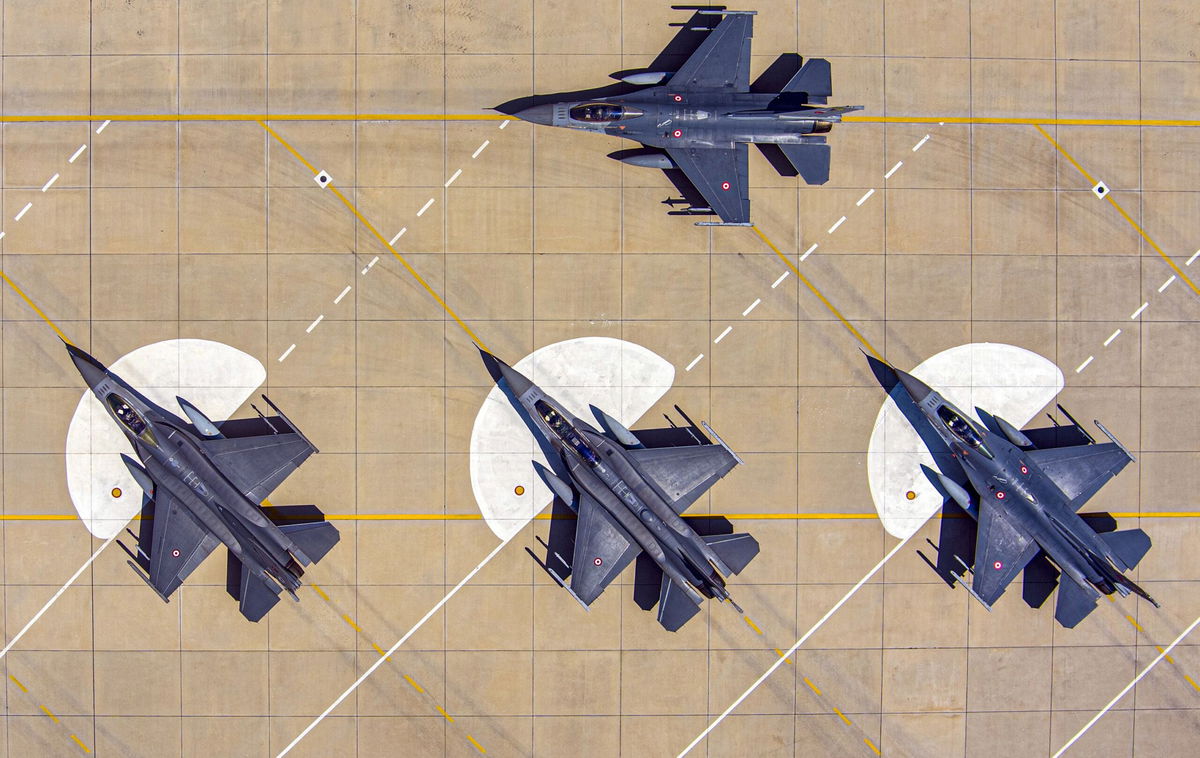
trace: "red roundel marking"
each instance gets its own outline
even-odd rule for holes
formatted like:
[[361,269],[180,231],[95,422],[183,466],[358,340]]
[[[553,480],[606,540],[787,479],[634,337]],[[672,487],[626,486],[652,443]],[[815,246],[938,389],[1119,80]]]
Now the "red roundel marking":
[[726,182],[722,182],[721,186],[722,190],[728,191],[731,187],[730,183],[727,180]]
[[673,95],[673,100],[676,102],[681,102],[683,98],[682,97],[682,96],[678,94],[674,94],[676,95]]
[[594,565],[599,566],[603,565],[603,559],[599,557],[598,557],[594,559]]
[[1001,570],[1003,567],[1003,563],[1000,561],[995,561],[993,565],[995,570]]
[[1001,500],[1005,498],[1005,493],[1002,491],[998,491],[996,494],[996,498]]
[[675,129],[672,134],[675,138],[679,138],[682,137],[682,131],[678,129]]
[[175,557],[179,557],[181,552],[177,549],[173,550],[172,551],[172,556]]
[[1028,475],[1029,471],[1028,469],[1025,465],[1021,465],[1020,469],[1022,474]]

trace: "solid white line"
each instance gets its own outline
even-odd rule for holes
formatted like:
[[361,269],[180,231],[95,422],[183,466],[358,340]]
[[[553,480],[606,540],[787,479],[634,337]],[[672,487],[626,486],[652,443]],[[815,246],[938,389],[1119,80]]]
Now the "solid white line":
[[334,710],[351,694],[406,641],[434,615],[468,582],[504,548],[516,536],[515,534],[502,541],[473,569],[417,622],[382,656],[377,659],[359,678],[328,706],[322,714],[316,718],[290,743],[276,757],[281,758],[289,752],[328,715]]
[[9,642],[0,652],[1,661],[34,624],[78,578],[113,541],[119,536],[119,532],[108,539],[100,546],[34,616]]
[[1176,280],[1177,276],[1173,274],[1158,288],[1158,292],[1161,293]]
[[685,371],[689,372],[703,359],[704,355],[703,353],[699,353],[687,366]]
[[1103,346],[1107,347],[1121,334],[1122,330],[1118,328],[1104,341]]
[[1197,617],[1182,633],[1153,660],[1100,711],[1078,732],[1054,754],[1053,758],[1059,758],[1120,700],[1132,689],[1161,661],[1168,656],[1177,645],[1200,624],[1200,617]]
[[1094,356],[1090,355],[1075,371],[1077,374],[1081,372],[1094,360]]
[[902,540],[895,546],[866,574],[819,620],[785,653],[780,657],[718,717],[685,748],[676,757],[681,758],[691,751],[776,670],[790,657],[818,630],[868,581],[895,555],[905,546],[912,537],[911,535]]
[[407,227],[404,227],[390,240],[389,245],[393,245],[407,232]]
[[76,159],[85,151],[87,147],[86,143],[80,146],[73,155],[69,158],[68,163],[73,164]]
[[799,259],[802,262],[818,248],[818,243],[813,243]]
[[1131,314],[1130,320],[1137,319],[1140,315],[1148,306],[1148,302],[1144,302],[1140,307]]
[[490,140],[485,139],[483,143],[475,150],[471,157],[472,159],[477,158],[480,153],[490,144]]
[[44,185],[41,190],[44,194],[60,177],[60,173],[55,173]]
[[111,122],[111,120],[107,120],[97,128],[95,133],[100,134]]
[[32,202],[27,202],[25,206],[18,213],[14,218],[15,221],[19,221],[27,212],[32,207]]
[[835,232],[840,226],[840,225],[846,221],[846,216],[842,216],[841,218],[830,227],[827,233],[831,234]]
[[885,179],[889,179],[903,164],[903,161],[898,161],[884,176]]
[[462,169],[458,169],[446,182],[443,187],[449,187],[451,183],[452,183],[462,174]]
[[871,188],[857,201],[856,206],[860,206],[875,193],[875,188]]
[[723,332],[714,339],[714,344],[718,343],[727,335],[732,331],[732,326],[727,326]]
[[754,302],[749,305],[747,309],[742,312],[742,316],[745,317],[749,315],[761,302],[761,298],[756,298]]
[[790,272],[785,270],[775,282],[771,286],[772,290],[776,288],[789,276]]
[[1187,261],[1185,265],[1191,265],[1194,260],[1200,255],[1200,250],[1197,250]]
[[428,209],[428,208],[432,206],[435,201],[435,199],[431,197],[420,210],[415,214],[419,217],[423,215]]
[[342,299],[351,291],[352,287],[348,284],[334,300],[334,304],[339,304]]
[[306,333],[311,333],[316,327],[324,318],[324,314],[320,314],[306,329]]
[[918,150],[930,139],[930,135],[926,134],[912,149],[912,152],[916,152]]
[[295,349],[296,345],[294,343],[286,349],[282,355],[278,358],[278,362],[284,361],[291,353]]
[[509,120],[505,120],[500,123],[499,127],[500,129],[504,129],[507,125],[509,122]]

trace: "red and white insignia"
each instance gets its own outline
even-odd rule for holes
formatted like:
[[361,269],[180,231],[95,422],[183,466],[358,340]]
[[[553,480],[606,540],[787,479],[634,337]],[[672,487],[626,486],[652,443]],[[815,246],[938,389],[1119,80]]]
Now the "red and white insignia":
[[603,559],[599,557],[598,557],[594,559],[594,565],[597,566],[601,566],[603,563]]
[[680,94],[676,94],[672,96],[674,101],[677,102],[681,102],[683,98]]
[[678,129],[675,129],[672,134],[675,138],[679,138],[682,137],[682,131]]
[[726,191],[730,190],[731,186],[730,182],[726,181],[721,183],[721,189]]
[[1020,466],[1021,473],[1027,475],[1029,472],[1028,468],[1024,465]]
[[180,552],[178,549],[174,549],[173,551],[172,549],[172,556],[176,558],[180,556]]
[[1003,567],[1003,563],[1000,561],[995,561],[993,565],[995,570],[1001,570]]
[[1006,495],[1003,491],[997,491],[996,496],[997,499],[1004,499]]

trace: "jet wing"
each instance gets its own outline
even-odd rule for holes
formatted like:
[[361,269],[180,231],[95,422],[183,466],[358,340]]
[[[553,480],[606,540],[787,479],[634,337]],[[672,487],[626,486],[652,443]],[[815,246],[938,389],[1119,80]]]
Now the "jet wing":
[[719,215],[723,222],[745,224],[749,222],[750,210],[748,175],[748,146],[744,143],[737,143],[731,148],[667,148],[666,153],[703,197],[713,211]]
[[1072,506],[1076,511],[1130,462],[1129,456],[1118,444],[1104,443],[1034,450],[1029,451],[1025,454],[1048,476],[1071,501]]
[[229,479],[236,486],[254,502],[261,502],[312,454],[317,449],[297,431],[239,437],[229,437],[202,440],[202,444],[206,453]]
[[981,504],[978,528],[972,589],[980,601],[990,607],[1000,596],[1017,575],[1039,553],[1040,547],[1028,532],[1008,516],[1001,507],[985,501]]
[[749,92],[750,59],[753,16],[749,14],[731,14],[725,16],[709,34],[693,54],[677,71],[668,82],[669,87],[682,90],[699,89],[729,89],[735,92]]
[[153,532],[148,560],[149,582],[165,601],[220,543],[213,534],[197,522],[195,518],[168,493],[160,487],[153,508]]
[[583,604],[590,605],[642,550],[623,527],[593,498],[585,493],[580,498],[570,581],[572,590]]
[[666,496],[673,509],[681,514],[694,502],[737,464],[737,459],[721,444],[634,449],[627,452],[640,473],[655,484]]

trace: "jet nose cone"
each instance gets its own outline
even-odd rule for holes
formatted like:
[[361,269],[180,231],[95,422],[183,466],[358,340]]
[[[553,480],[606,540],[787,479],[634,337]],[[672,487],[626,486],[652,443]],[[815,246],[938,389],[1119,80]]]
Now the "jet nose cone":
[[895,370],[900,382],[916,404],[922,402],[932,391],[930,387],[918,379],[907,373],[898,369]]
[[505,381],[516,396],[522,396],[533,384],[526,377],[492,354],[480,348],[480,354],[489,372],[495,381]]
[[94,388],[107,374],[106,367],[86,352],[70,344],[65,344],[67,349],[77,369],[81,374],[88,386]]
[[554,105],[549,103],[541,105],[533,106],[517,112],[513,115],[518,118],[528,122],[543,125],[552,125]]

